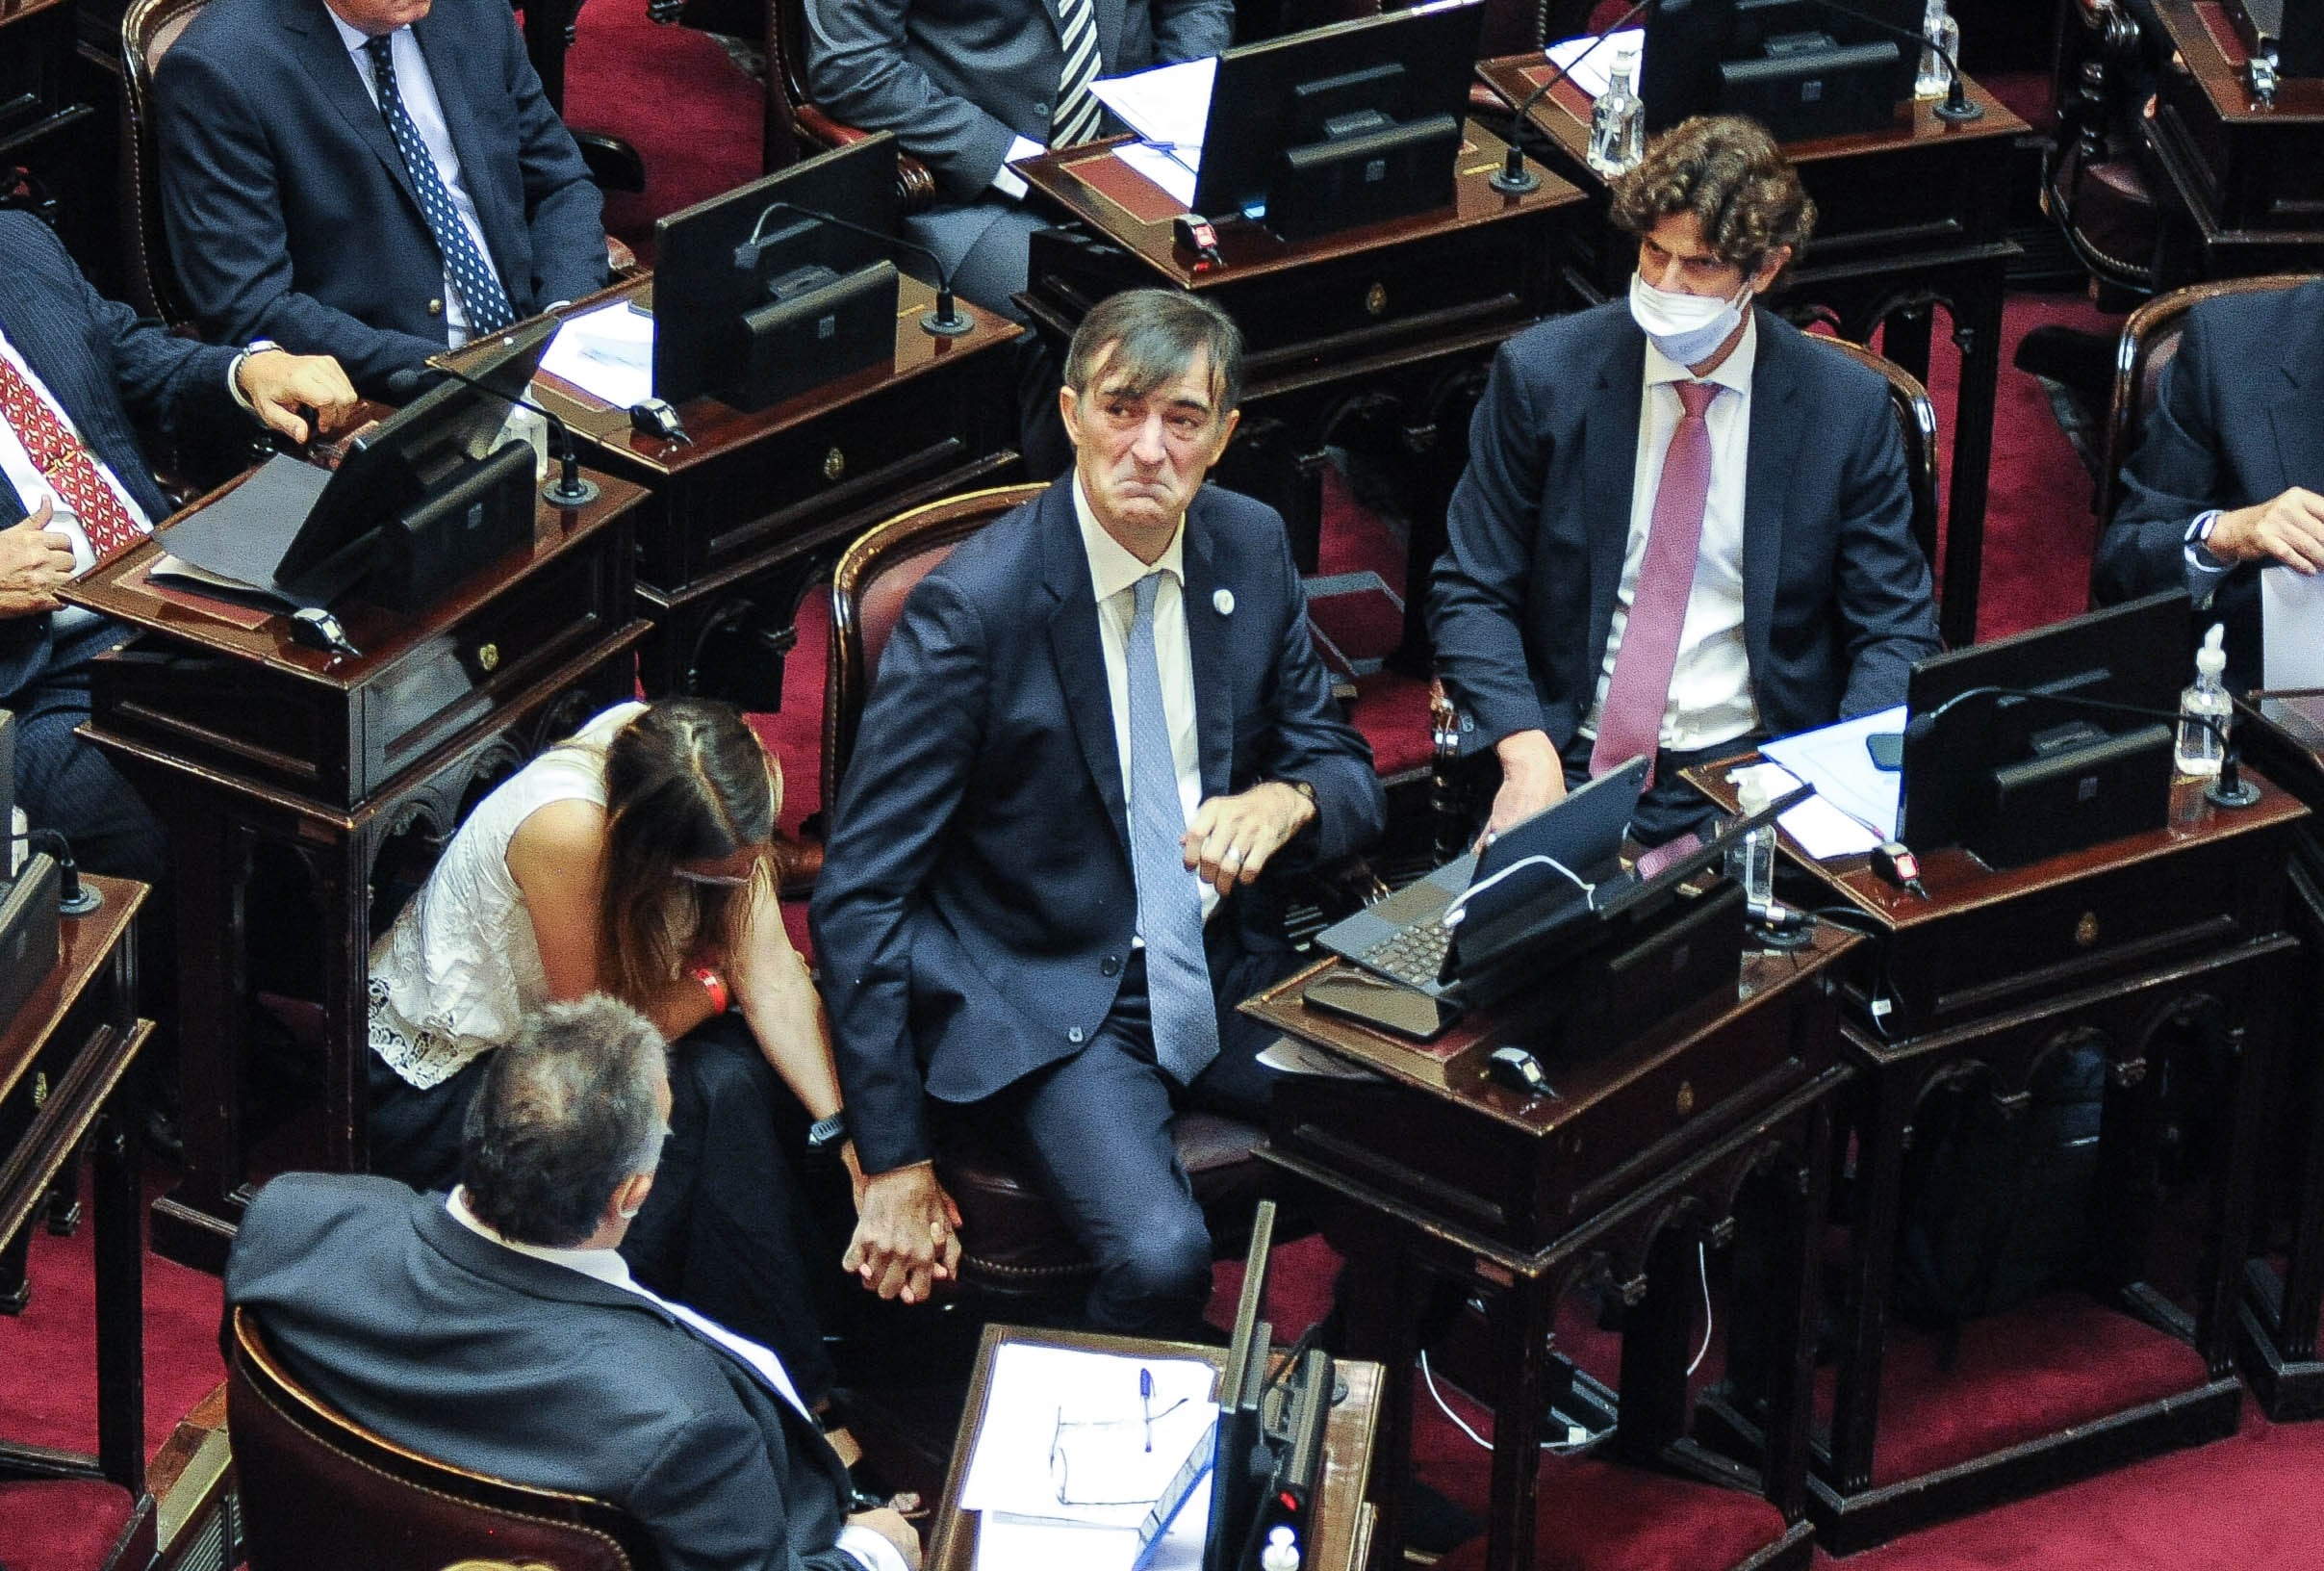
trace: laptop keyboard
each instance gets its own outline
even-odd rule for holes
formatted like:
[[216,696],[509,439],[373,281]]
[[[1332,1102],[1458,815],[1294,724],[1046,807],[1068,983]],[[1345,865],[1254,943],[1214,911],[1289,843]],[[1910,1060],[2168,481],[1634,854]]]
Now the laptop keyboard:
[[1438,983],[1452,933],[1440,918],[1407,927],[1365,951],[1360,958],[1362,965],[1415,988],[1424,988]]

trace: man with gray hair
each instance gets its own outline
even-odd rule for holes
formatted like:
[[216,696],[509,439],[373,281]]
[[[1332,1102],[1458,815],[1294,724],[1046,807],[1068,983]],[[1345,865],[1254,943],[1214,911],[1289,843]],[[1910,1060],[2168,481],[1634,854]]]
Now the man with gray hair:
[[390,1178],[292,1172],[268,1183],[248,1208],[227,1265],[227,1303],[251,1309],[273,1348],[301,1381],[340,1411],[397,1443],[458,1467],[612,1501],[646,1525],[670,1571],[917,1571],[920,1548],[912,1528],[889,1508],[847,1515],[848,1475],[772,1352],[635,1284],[616,1249],[651,1187],[671,1107],[662,1037],[634,1009],[602,994],[545,1007],[494,1055],[466,1118],[459,1184],[448,1197],[419,1195]]
[[1366,744],[1341,714],[1307,627],[1304,595],[1280,517],[1260,502],[1203,484],[1237,426],[1241,349],[1236,325],[1215,307],[1181,293],[1136,290],[1102,301],[1074,335],[1059,402],[1076,464],[1041,496],[967,539],[915,586],[884,649],[841,793],[811,911],[838,1067],[866,1186],[846,1261],[875,1292],[914,1301],[957,1260],[956,1213],[933,1177],[928,1098],[1013,1145],[1100,1270],[1085,1311],[1100,1329],[1168,1334],[1193,1329],[1209,1294],[1210,1239],[1169,1136],[1178,1110],[1205,1106],[1264,1119],[1269,1087],[1254,1058],[1269,1036],[1235,1007],[1293,966],[1267,869],[1347,856],[1379,834],[1385,807]]

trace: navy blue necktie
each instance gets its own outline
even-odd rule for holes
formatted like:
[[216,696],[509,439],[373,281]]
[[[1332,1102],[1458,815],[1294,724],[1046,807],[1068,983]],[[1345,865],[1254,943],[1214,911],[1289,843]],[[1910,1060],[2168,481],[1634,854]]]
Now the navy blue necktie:
[[1220,1052],[1216,1010],[1203,941],[1201,894],[1197,872],[1185,866],[1182,848],[1187,823],[1162,700],[1155,635],[1155,605],[1163,576],[1156,572],[1135,584],[1136,607],[1126,648],[1131,752],[1130,829],[1140,934],[1145,945],[1151,1030],[1159,1066],[1182,1084],[1189,1084]]
[[463,223],[418,128],[398,92],[389,36],[369,39],[364,47],[371,59],[379,107],[409,172],[424,219],[447,271],[464,301],[470,332],[476,337],[498,331],[514,322],[514,312],[495,270]]

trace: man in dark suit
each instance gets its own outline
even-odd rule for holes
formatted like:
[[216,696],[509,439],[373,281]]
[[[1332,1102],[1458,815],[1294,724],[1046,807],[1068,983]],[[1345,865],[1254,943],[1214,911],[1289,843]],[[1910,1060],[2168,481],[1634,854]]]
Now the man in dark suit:
[[2238,691],[2258,684],[2261,675],[2260,570],[2278,564],[2306,575],[2324,570],[2324,278],[2286,291],[2218,297],[2192,308],[2177,353],[2163,371],[2147,426],[2122,474],[2122,495],[2113,519],[2100,535],[2093,566],[2093,587],[2100,602],[2112,603],[2184,584],[2195,599],[2197,629],[2226,623],[2227,683]]
[[449,1196],[415,1194],[390,1178],[293,1173],[268,1183],[248,1208],[226,1266],[227,1303],[249,1310],[292,1373],[336,1409],[401,1445],[455,1466],[612,1501],[645,1524],[670,1571],[905,1571],[919,1564],[917,1536],[890,1508],[847,1516],[848,1476],[774,1354],[692,1311],[658,1299],[632,1281],[616,1247],[651,1191],[671,1107],[662,1039],[637,1012],[602,994],[546,1008],[493,1058],[468,1114],[460,1186]]
[[228,343],[267,337],[296,350],[334,354],[367,395],[381,396],[394,373],[419,367],[427,356],[600,288],[608,277],[600,199],[574,140],[546,99],[507,4],[488,0],[214,0],[163,58],[155,76],[164,205],[175,268],[206,333]]
[[0,210],[0,707],[16,714],[15,794],[33,825],[63,832],[82,867],[158,883],[168,868],[166,837],[148,810],[102,754],[73,731],[89,714],[89,663],[127,636],[121,626],[58,602],[55,590],[97,560],[135,544],[172,510],[140,449],[135,422],[174,436],[221,421],[260,420],[298,441],[309,434],[302,404],[332,429],[352,412],[355,395],[337,366],[327,359],[198,346],[95,294],[51,230],[27,212]]
[[1201,1105],[1263,1118],[1269,1088],[1255,1056],[1269,1036],[1235,1007],[1292,965],[1266,868],[1346,856],[1379,833],[1385,808],[1365,743],[1341,716],[1306,627],[1304,596],[1278,515],[1251,500],[1202,485],[1237,424],[1240,335],[1217,308],[1182,294],[1138,290],[1104,300],[1075,334],[1060,399],[1076,467],[1043,495],[963,543],[915,587],[885,648],[840,796],[811,912],[849,1121],[868,1184],[846,1262],[881,1294],[917,1300],[957,1257],[956,1216],[932,1173],[929,1098],[1015,1146],[1100,1269],[1086,1310],[1100,1328],[1168,1333],[1193,1327],[1208,1295],[1210,1239],[1169,1139],[1175,1111]]
[[1435,568],[1429,612],[1441,674],[1461,713],[1464,750],[1494,748],[1503,771],[1486,827],[1493,834],[1560,799],[1571,785],[1645,755],[1656,760],[1632,834],[1651,845],[1701,824],[1712,810],[1678,775],[1690,763],[1745,749],[1749,738],[1780,735],[1902,703],[1910,663],[1937,650],[1928,569],[1912,537],[1906,469],[1882,379],[1800,334],[1755,303],[1807,240],[1814,209],[1767,133],[1748,119],[1706,117],[1673,128],[1615,188],[1613,215],[1641,244],[1629,301],[1549,321],[1503,345],[1471,426],[1469,462],[1448,511],[1449,549]]
[[929,167],[939,193],[934,208],[906,219],[910,237],[937,251],[964,298],[1015,317],[1010,296],[1026,288],[1028,236],[1044,222],[1022,205],[1028,188],[1008,162],[1092,139],[1101,127],[1101,106],[1086,92],[1089,80],[1217,54],[1231,44],[1235,13],[1232,0],[807,0],[809,84],[819,107],[849,125],[896,133],[905,150]]

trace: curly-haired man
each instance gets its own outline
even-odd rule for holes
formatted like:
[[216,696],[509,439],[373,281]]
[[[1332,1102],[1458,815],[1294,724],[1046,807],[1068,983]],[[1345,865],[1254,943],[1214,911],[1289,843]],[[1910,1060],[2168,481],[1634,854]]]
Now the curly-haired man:
[[1628,299],[1541,323],[1502,347],[1471,425],[1468,464],[1448,510],[1449,549],[1434,569],[1429,611],[1441,672],[1461,711],[1464,750],[1494,749],[1503,773],[1485,829],[1494,833],[1560,799],[1571,785],[1646,754],[1655,762],[1632,835],[1651,845],[1701,824],[1712,809],[1677,777],[1685,765],[1903,700],[1909,664],[1937,649],[1928,568],[1912,536],[1907,471],[1881,378],[1756,305],[1806,244],[1815,209],[1768,134],[1749,119],[1693,118],[1662,135],[1613,191],[1613,219],[1640,243]]

